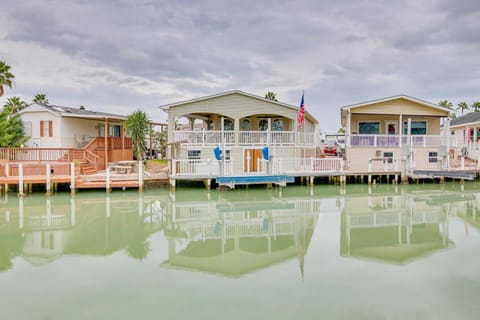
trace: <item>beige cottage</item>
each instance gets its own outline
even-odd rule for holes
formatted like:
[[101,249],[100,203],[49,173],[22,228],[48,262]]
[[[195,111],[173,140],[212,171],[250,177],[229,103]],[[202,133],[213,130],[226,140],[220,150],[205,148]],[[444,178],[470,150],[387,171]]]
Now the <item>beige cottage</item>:
[[[171,172],[172,176],[205,177],[232,175],[247,175],[251,174],[293,171],[300,167],[298,161],[309,158],[315,158],[320,148],[320,137],[317,128],[317,120],[306,111],[302,129],[297,129],[297,117],[299,107],[280,102],[269,100],[262,97],[240,91],[232,91],[161,106],[161,109],[168,113],[168,141],[171,146],[170,156],[175,163]],[[182,118],[188,121],[187,130],[178,125]],[[220,151],[222,162],[218,162],[219,157],[215,155],[214,150]],[[268,148],[268,162],[265,158],[265,148]]]
[[447,165],[447,151],[449,147],[449,141],[441,129],[442,121],[448,117],[450,110],[432,103],[404,95],[390,97],[342,107],[341,112],[341,118],[346,134],[346,157],[348,170],[361,172],[382,170],[397,171],[420,169],[438,169]]

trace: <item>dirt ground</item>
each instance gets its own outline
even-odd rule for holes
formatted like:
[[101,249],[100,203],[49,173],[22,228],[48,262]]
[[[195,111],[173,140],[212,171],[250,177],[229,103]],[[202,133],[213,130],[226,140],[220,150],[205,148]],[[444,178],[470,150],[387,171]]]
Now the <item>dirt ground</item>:
[[164,172],[168,170],[168,162],[165,160],[146,160],[146,163],[145,167],[146,171],[150,172],[151,173],[155,173]]

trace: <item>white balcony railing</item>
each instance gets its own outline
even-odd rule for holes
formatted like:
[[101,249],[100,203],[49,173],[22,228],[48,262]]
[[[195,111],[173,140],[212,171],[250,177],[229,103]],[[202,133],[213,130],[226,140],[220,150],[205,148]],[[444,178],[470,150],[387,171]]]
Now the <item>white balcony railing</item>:
[[262,146],[270,145],[275,146],[311,145],[316,144],[315,133],[313,132],[279,131],[224,131],[222,140],[222,131],[202,130],[198,131],[174,131],[173,141],[185,141],[188,145],[207,146],[217,146],[222,144],[223,142],[227,145]]
[[[408,136],[402,135],[370,135],[361,134],[357,135],[349,135],[349,144],[346,146],[355,147],[400,147],[403,145],[408,145],[409,143]],[[437,147],[440,145],[446,145],[446,137],[439,135],[410,135],[410,142],[413,147]],[[450,146],[455,147],[456,145],[455,139],[450,139]]]

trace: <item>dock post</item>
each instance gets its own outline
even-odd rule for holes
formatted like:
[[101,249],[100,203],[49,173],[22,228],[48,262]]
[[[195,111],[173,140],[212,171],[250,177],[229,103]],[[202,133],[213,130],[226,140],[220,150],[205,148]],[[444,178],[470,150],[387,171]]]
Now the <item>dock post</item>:
[[205,187],[207,190],[211,190],[211,179],[205,179],[204,182]]
[[46,195],[50,195],[51,193],[51,168],[50,163],[46,163]]
[[314,184],[314,177],[312,176],[310,176],[310,185],[313,186]]
[[70,187],[71,193],[73,196],[76,192],[75,185],[75,166],[74,162],[71,162],[70,167],[70,181],[71,179]]
[[106,170],[106,191],[108,194],[111,190],[111,182],[110,169],[107,165]]
[[143,178],[143,160],[139,160],[139,165],[138,163],[139,170],[138,175],[139,191],[142,192],[143,190],[144,185]]
[[461,169],[463,170],[465,167],[465,158],[466,157],[462,156],[461,161]]
[[170,188],[171,191],[175,191],[176,187],[176,180],[172,178],[169,178],[169,182]]
[[24,185],[23,168],[23,163],[19,163],[19,167],[18,168],[19,172],[18,183],[19,183],[18,188],[18,195],[19,197],[23,197],[24,195]]
[[370,185],[372,182],[372,176],[370,175],[368,175],[368,184]]

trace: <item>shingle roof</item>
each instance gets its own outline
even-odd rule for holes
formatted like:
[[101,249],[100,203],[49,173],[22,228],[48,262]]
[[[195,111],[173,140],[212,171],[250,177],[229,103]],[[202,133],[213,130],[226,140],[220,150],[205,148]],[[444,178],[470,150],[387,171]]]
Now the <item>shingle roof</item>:
[[450,125],[451,126],[458,126],[471,123],[475,123],[480,122],[480,112],[472,112],[465,115],[451,120]]

